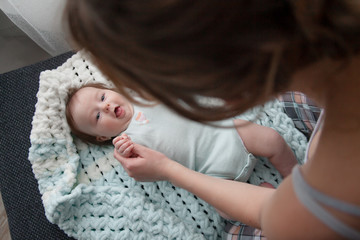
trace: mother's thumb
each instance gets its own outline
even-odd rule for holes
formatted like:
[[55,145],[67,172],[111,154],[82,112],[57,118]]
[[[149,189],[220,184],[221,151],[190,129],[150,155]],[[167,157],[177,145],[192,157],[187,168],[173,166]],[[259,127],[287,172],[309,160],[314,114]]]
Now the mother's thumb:
[[133,152],[141,156],[142,156],[148,152],[149,150],[148,148],[142,145],[135,143],[134,144]]

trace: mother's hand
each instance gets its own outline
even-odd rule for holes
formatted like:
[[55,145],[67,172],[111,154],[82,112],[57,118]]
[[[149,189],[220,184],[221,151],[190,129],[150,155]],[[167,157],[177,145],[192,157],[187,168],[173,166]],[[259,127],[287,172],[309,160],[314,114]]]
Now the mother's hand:
[[137,181],[155,181],[168,180],[167,176],[168,170],[172,163],[176,163],[171,160],[161,153],[150,149],[138,144],[134,144],[133,153],[137,154],[138,156],[130,158],[123,158],[114,148],[114,156],[122,165],[130,177],[132,177]]

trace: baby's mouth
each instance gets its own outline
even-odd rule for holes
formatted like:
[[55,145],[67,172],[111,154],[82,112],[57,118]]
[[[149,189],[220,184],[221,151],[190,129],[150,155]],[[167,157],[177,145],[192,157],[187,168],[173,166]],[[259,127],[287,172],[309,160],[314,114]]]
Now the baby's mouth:
[[124,113],[123,107],[122,109],[121,106],[119,106],[115,108],[114,111],[116,118],[121,118]]

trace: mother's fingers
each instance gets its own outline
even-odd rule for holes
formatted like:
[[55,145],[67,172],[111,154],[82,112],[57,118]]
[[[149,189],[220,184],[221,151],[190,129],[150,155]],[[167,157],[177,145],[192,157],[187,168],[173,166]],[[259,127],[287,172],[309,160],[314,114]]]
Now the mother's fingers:
[[134,143],[134,145],[133,152],[141,156],[150,160],[151,161],[155,160],[155,158],[163,158],[164,156],[165,155],[157,151],[155,151],[142,145],[141,145]]
[[126,162],[126,158],[122,157],[120,153],[118,152],[116,148],[114,148],[113,154],[116,159],[122,164]]
[[128,158],[123,157],[118,153],[114,150],[114,157],[121,163],[123,167],[129,175],[131,177],[135,178],[135,180],[148,181],[167,180],[165,179],[166,173],[166,168],[163,167],[167,165],[168,162],[173,162],[163,154],[159,152],[150,149],[141,145],[134,143],[133,153],[137,155],[136,157]]

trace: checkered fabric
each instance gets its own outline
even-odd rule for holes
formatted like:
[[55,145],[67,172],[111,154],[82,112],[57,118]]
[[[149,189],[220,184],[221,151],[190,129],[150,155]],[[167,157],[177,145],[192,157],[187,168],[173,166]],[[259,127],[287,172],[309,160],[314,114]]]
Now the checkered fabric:
[[300,131],[309,139],[312,132],[313,131],[320,114],[321,108],[316,105],[312,100],[302,93],[298,92],[287,92],[278,98],[283,105],[284,110],[287,115],[292,119],[294,123],[296,128]]
[[262,231],[253,227],[248,226],[239,222],[227,221],[224,230],[222,237],[223,240],[266,240],[266,237],[262,235]]

